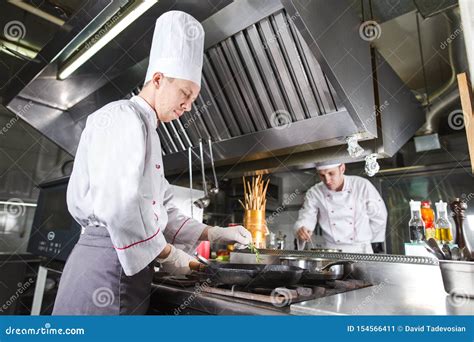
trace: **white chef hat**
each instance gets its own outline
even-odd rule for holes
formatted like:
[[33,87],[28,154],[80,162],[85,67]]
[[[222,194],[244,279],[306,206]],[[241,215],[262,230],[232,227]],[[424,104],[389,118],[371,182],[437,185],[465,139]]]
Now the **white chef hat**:
[[318,171],[321,170],[331,169],[332,168],[338,167],[343,164],[341,163],[336,163],[333,161],[327,161],[323,162],[320,162],[316,163],[316,168]]
[[160,72],[169,77],[183,79],[192,81],[200,86],[203,60],[204,38],[204,30],[202,26],[195,18],[188,14],[181,11],[169,11],[160,16],[156,22],[150,54],[149,63],[145,80],[145,83],[150,80],[155,72]]

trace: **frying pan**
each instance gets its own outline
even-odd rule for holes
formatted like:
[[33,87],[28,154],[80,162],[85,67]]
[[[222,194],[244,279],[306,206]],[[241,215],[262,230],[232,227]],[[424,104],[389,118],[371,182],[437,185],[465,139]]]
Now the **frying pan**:
[[226,263],[220,264],[209,264],[205,270],[206,275],[211,278],[211,281],[219,284],[236,285],[251,287],[270,287],[289,286],[298,283],[302,275],[304,270],[298,267],[283,265],[270,265],[248,264]]
[[301,278],[302,282],[319,282],[329,280],[343,279],[345,273],[344,266],[353,263],[349,260],[339,260],[335,261],[331,259],[300,257],[281,257],[280,260],[281,264],[303,268],[304,272]]

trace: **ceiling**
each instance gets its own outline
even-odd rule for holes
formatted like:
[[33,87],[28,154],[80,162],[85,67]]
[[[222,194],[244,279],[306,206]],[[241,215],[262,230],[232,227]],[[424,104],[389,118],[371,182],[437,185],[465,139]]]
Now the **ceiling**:
[[[437,1],[437,7],[433,3],[420,0],[374,1],[351,1],[347,2],[356,3],[361,21],[374,20],[380,25],[380,36],[372,43],[401,79],[418,97],[421,102],[433,101],[437,98],[442,100],[445,92],[452,84],[454,71],[464,62],[452,60],[453,48],[459,56],[464,54],[462,36],[447,48],[440,45],[459,25],[456,1]],[[146,67],[146,59],[154,21],[157,15],[170,6],[190,12],[201,21],[229,4],[230,0],[201,1],[191,0],[169,1],[163,0],[141,18],[139,23],[134,23],[130,29],[133,33],[133,25],[149,27],[144,36],[137,37],[130,35],[120,37],[120,44],[113,41],[106,47],[107,53],[100,52],[89,62],[82,66],[79,73],[70,77],[74,82],[56,82],[57,87],[47,80],[55,78],[57,70],[50,64],[41,75],[45,86],[36,87],[44,93],[45,106],[51,109],[50,116],[72,107],[91,92],[90,75],[101,74],[100,78],[95,78],[92,88],[98,89],[105,86],[112,79],[116,79],[126,67],[142,70]],[[0,39],[16,44],[20,48],[27,48],[35,53],[42,51],[36,58],[39,70],[45,67],[42,54],[54,56],[61,51],[49,51],[50,41],[60,33],[69,33],[74,36],[80,32],[76,27],[61,26],[23,9],[9,2],[1,2],[0,9],[3,13],[0,22],[3,28],[12,23],[21,22],[25,29],[18,40],[5,37],[5,29],[0,32]],[[28,78],[20,75],[35,75],[34,63],[25,59],[21,59],[10,51],[0,50],[0,99],[3,105],[12,96],[12,88],[18,91],[27,84]],[[84,11],[88,13],[91,21],[109,1],[21,1],[39,9],[44,12],[61,20],[85,20]],[[5,107],[1,106],[0,110],[3,114],[12,115]],[[118,56],[114,63],[110,63],[110,54]],[[123,93],[124,89],[111,89],[112,92]],[[87,94],[82,93],[86,87],[81,87],[81,82],[87,85]],[[116,88],[120,88],[121,82],[114,82]],[[122,83],[127,84],[135,82],[128,79]],[[83,27],[88,23],[82,22],[77,27]],[[123,46],[131,46],[130,50],[124,50]],[[35,99],[36,94],[25,94]],[[87,107],[82,106],[81,111],[87,111]],[[76,115],[74,110],[67,115]]]

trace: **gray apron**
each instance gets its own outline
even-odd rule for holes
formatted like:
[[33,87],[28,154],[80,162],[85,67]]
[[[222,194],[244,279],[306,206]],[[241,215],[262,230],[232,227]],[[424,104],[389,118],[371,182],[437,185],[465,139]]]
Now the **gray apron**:
[[61,277],[52,315],[141,315],[146,314],[149,305],[153,272],[152,264],[133,276],[126,276],[121,266],[109,235],[106,228],[92,226],[86,228],[67,260]]

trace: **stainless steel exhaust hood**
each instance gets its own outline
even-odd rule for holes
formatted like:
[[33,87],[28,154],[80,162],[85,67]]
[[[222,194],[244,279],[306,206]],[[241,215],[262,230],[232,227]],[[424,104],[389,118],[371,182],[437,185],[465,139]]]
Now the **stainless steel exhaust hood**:
[[[312,154],[314,160],[339,158],[349,160],[344,144],[348,136],[357,135],[364,143],[367,153],[376,152],[382,157],[393,155],[416,131],[424,123],[424,113],[416,99],[380,55],[375,52],[371,55],[369,43],[359,36],[360,21],[356,13],[353,1],[333,1],[329,6],[325,0],[304,1],[276,0],[237,0],[209,16],[201,10],[200,17],[208,18],[202,22],[206,33],[205,54],[201,92],[191,112],[170,123],[160,124],[158,130],[162,143],[167,174],[175,173],[187,166],[187,147],[197,148],[199,138],[214,140],[216,164],[221,166],[260,160],[273,159],[277,167],[283,157]],[[52,62],[10,102],[8,107],[72,154],[75,152],[87,115],[108,102],[128,96],[138,87],[144,78],[151,35],[144,33],[143,25],[132,25],[119,39],[130,44],[134,37],[144,35],[143,42],[136,43],[137,48],[104,78],[97,69],[95,73],[81,72],[78,76],[62,81],[53,79],[57,67]],[[56,96],[54,104],[38,95],[38,88],[45,85],[45,80],[58,89],[62,89],[66,102]],[[152,27],[154,19],[169,8],[161,0],[143,22]],[[107,49],[98,58],[116,59],[117,50]],[[73,102],[69,93],[75,93]],[[20,112],[28,104],[28,110]],[[196,16],[191,8],[187,11]]]

